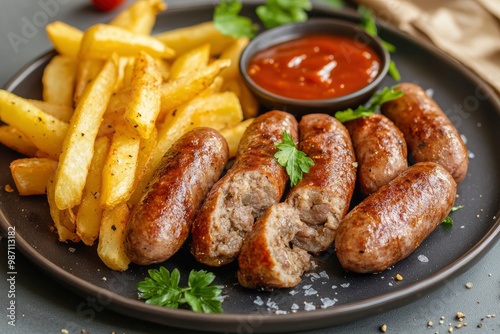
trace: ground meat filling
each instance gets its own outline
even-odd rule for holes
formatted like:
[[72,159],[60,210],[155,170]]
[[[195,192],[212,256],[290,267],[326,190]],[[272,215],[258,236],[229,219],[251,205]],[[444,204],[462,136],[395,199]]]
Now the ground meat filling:
[[234,175],[233,180],[225,183],[225,185],[218,190],[225,195],[218,197],[222,199],[217,204],[215,223],[211,225],[212,231],[210,234],[214,236],[214,247],[212,251],[212,256],[232,258],[238,255],[242,244],[246,234],[252,230],[255,220],[261,216],[269,206],[275,203],[276,194],[276,188],[265,175],[257,172],[248,172]]

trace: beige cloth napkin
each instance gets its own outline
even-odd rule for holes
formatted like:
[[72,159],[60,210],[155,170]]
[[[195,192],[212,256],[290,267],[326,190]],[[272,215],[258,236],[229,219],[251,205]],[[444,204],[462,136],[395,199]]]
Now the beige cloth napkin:
[[471,69],[500,93],[500,0],[355,0],[360,3],[372,9],[380,20],[389,22],[411,35],[426,38],[438,47]]

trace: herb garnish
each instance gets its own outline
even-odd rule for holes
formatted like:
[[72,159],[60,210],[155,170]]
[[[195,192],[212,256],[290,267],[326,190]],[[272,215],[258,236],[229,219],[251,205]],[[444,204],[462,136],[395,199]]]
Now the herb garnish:
[[[265,4],[261,5],[256,8],[256,14],[267,29],[288,23],[297,22],[302,22],[307,20],[308,16],[306,12],[312,8],[310,0],[267,0]],[[225,36],[238,37],[245,37],[254,38],[259,26],[254,24],[250,18],[239,15],[243,4],[238,0],[221,0],[219,4],[215,7],[213,18],[215,27]]]
[[[369,34],[375,37],[379,37],[378,34],[378,30],[375,22],[375,18],[372,11],[365,6],[361,5],[358,8],[358,13],[361,19],[361,27]],[[389,71],[388,69],[389,74],[394,80],[399,81],[401,78],[399,71],[396,66],[395,62],[391,58],[389,65]],[[392,53],[396,51],[396,47],[392,44],[384,40],[380,39],[380,40],[385,49],[386,48],[388,52]]]
[[209,286],[215,278],[215,274],[201,270],[198,271],[192,270],[189,275],[188,280],[188,287],[184,288],[179,287],[180,273],[178,269],[174,269],[171,274],[165,267],[161,266],[159,270],[155,269],[148,270],[149,277],[138,283],[136,288],[139,290],[141,299],[146,299],[147,304],[157,305],[176,309],[183,304],[187,304],[194,312],[215,313],[221,313],[222,311],[220,296],[221,290],[219,286]]
[[310,167],[314,165],[314,161],[305,154],[304,152],[297,149],[295,144],[289,133],[285,130],[283,134],[281,142],[275,142],[274,145],[279,149],[274,156],[280,165],[286,168],[288,176],[289,174],[291,186],[296,185],[299,180],[302,179],[304,173],[308,173]]
[[308,18],[306,11],[311,10],[312,6],[310,0],[267,0],[265,4],[257,7],[256,12],[259,18],[267,29],[285,24],[295,22],[305,22]]
[[396,86],[389,87],[391,88],[385,87],[379,92],[375,93],[370,100],[367,106],[363,105],[358,106],[355,110],[350,108],[346,110],[336,112],[335,116],[339,121],[343,123],[360,117],[372,115],[377,109],[379,107],[386,102],[399,98],[404,95],[403,91],[396,90]]
[[246,37],[253,38],[258,30],[258,26],[253,23],[250,18],[238,15],[242,8],[241,2],[237,0],[222,0],[215,8],[213,18],[215,28],[221,32],[224,36],[241,37]]
[[[450,225],[453,224],[453,219],[451,217],[447,216],[448,217],[445,217],[441,223],[446,225]],[[453,206],[450,211],[450,213],[451,213],[463,208],[464,206],[462,205],[458,205],[460,206]]]

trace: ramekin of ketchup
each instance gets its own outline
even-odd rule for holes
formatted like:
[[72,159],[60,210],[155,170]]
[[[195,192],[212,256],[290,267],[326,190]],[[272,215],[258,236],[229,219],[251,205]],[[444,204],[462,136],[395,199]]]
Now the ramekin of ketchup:
[[369,35],[362,29],[350,22],[332,19],[311,19],[306,22],[281,26],[264,32],[251,41],[242,54],[240,61],[240,70],[244,79],[261,104],[268,108],[285,110],[298,115],[310,112],[333,112],[360,105],[368,100],[375,91],[387,72],[389,63],[389,55],[376,38]]

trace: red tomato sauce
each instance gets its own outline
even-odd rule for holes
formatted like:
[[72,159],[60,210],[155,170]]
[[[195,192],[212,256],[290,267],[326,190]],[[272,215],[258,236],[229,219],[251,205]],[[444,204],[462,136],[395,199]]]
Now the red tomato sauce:
[[309,35],[273,46],[260,52],[253,56],[249,63],[248,72],[253,81],[264,89],[281,96],[304,100],[325,99],[343,96],[359,90],[374,80],[379,72],[381,67],[380,57],[369,47],[363,43],[341,36],[319,35]]

